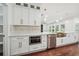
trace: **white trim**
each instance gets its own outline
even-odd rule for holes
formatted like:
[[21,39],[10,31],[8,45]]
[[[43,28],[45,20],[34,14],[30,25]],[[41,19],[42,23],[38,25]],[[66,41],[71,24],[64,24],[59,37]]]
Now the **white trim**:
[[3,33],[0,33],[0,35],[3,35]]
[[3,42],[0,42],[0,44],[3,44]]

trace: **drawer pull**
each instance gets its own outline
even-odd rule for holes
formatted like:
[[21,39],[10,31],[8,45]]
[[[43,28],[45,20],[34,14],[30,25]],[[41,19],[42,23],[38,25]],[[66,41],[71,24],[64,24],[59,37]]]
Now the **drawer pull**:
[[19,44],[18,48],[21,48],[22,46],[22,42],[19,42]]

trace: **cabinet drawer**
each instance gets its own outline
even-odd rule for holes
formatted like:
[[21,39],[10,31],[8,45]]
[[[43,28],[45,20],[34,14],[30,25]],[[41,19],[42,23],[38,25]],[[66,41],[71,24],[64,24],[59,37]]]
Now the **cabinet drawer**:
[[30,51],[36,51],[42,49],[42,45],[41,44],[37,44],[35,45],[31,45],[30,47]]

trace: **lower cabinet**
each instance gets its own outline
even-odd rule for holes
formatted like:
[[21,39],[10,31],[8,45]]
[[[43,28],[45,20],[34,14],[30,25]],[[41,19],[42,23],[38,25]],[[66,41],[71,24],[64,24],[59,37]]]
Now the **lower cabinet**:
[[59,38],[56,38],[56,47],[62,46],[63,43],[63,39]]
[[62,46],[70,44],[74,43],[72,42],[73,40],[73,38],[71,39],[67,37],[63,37],[61,38],[57,38],[56,41],[56,47]]
[[42,49],[42,48],[41,44],[33,44],[35,45],[30,45],[29,47],[29,51],[32,52],[38,51]]
[[42,35],[42,49],[46,49],[47,47],[47,35]]
[[67,37],[62,37],[64,38],[57,38],[56,41],[56,47],[67,45],[72,43],[72,39],[71,39]]
[[10,48],[11,46],[10,50],[11,49],[10,51],[11,55],[15,55],[28,52],[29,48],[28,49],[29,45],[28,40],[30,38],[26,37],[11,37],[10,43],[11,41],[10,45],[11,43]]
[[76,34],[68,34],[67,37],[57,38],[56,41],[56,47],[62,46],[75,43],[78,42],[78,39]]

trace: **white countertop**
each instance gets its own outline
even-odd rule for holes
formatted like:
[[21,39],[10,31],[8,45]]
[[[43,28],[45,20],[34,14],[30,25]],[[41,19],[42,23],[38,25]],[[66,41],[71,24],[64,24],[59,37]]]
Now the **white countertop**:
[[53,34],[57,34],[56,33],[52,33],[44,32],[42,33],[33,33],[21,34],[10,34],[7,36],[32,36],[43,35]]

